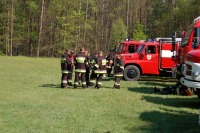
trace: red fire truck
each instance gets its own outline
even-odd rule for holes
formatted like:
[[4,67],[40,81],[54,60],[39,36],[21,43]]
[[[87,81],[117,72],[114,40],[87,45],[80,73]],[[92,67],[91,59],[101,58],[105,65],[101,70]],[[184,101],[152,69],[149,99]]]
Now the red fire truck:
[[185,86],[187,86],[190,91],[191,92],[198,95],[199,99],[200,97],[200,17],[199,17],[194,20],[194,24],[190,30],[184,34],[182,42],[179,49],[178,50],[176,55],[177,63],[175,67],[173,69],[173,73],[174,77],[180,77],[180,83]]
[[[171,72],[172,66],[176,65],[175,64],[175,60],[171,58],[174,56],[174,52],[171,51],[172,47],[171,42],[172,44],[172,42],[171,38],[156,38],[160,41],[148,42],[141,42],[133,43],[131,44],[136,44],[138,45],[133,45],[134,49],[138,49],[136,51],[131,53],[129,50],[130,45],[126,45],[125,43],[121,43],[119,46],[116,54],[120,54],[125,63],[124,78],[125,80],[130,81],[138,80],[140,77],[140,75],[160,75],[162,71],[163,72]],[[178,47],[179,43],[176,43],[176,47]],[[140,46],[137,48],[135,47]],[[180,37],[179,40],[180,42]]]

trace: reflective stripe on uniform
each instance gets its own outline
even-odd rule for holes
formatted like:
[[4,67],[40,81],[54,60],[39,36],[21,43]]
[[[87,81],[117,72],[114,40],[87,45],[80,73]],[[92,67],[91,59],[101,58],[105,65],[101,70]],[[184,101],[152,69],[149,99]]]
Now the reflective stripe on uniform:
[[123,74],[115,74],[112,76],[117,77],[123,77]]
[[91,83],[95,83],[97,81],[95,80],[90,80]]
[[86,82],[82,82],[83,85],[86,85]]
[[84,69],[75,69],[75,72],[81,73],[85,73],[87,71]]
[[79,85],[79,83],[78,82],[74,82],[74,85]]
[[97,68],[99,68],[99,65],[97,64],[93,65]]
[[68,74],[70,72],[67,70],[63,70],[62,73],[64,74]]
[[115,82],[114,84],[118,86],[121,85],[119,83]]
[[85,57],[76,57],[77,64],[78,63],[84,63],[85,61]]
[[95,70],[94,73],[99,74],[106,74],[108,72],[105,70]]
[[91,60],[90,63],[93,64],[95,63],[95,60]]
[[111,68],[111,66],[106,66],[107,68]]
[[67,80],[62,80],[62,83],[67,83]]
[[101,82],[97,82],[98,85],[101,85],[103,83]]
[[101,62],[102,65],[106,65],[107,62],[106,59],[103,59]]
[[72,80],[68,80],[69,83],[72,83]]
[[66,58],[61,57],[61,63],[64,63],[66,60]]
[[124,66],[120,66],[120,68],[124,70]]

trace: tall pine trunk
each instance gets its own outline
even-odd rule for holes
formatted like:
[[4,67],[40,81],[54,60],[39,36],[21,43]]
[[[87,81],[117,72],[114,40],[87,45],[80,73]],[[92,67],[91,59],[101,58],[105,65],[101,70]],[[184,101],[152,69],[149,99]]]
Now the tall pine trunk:
[[44,5],[45,1],[43,0],[42,0],[42,4],[40,16],[40,20],[39,31],[38,43],[37,50],[37,57],[39,57],[40,53],[40,48],[42,36],[43,23],[43,19],[44,13],[45,3]]

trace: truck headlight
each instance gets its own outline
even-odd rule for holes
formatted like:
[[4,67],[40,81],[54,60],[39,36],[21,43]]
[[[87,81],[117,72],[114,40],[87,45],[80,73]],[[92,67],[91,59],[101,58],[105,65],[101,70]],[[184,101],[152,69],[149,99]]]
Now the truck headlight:
[[194,71],[193,73],[192,71],[192,79],[195,80],[200,80],[200,72],[198,72]]

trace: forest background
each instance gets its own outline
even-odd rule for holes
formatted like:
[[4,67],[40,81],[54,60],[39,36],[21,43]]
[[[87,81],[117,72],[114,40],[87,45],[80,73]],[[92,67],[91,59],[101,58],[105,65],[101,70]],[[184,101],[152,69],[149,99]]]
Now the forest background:
[[86,47],[92,54],[96,51],[101,50],[107,53],[121,41],[126,40],[126,38],[130,38],[132,40],[139,40],[148,38],[163,37],[171,37],[173,31],[184,31],[190,28],[190,26],[196,17],[200,16],[200,0],[0,0],[0,55],[15,56],[19,55],[26,56],[49,57],[58,57],[66,49],[71,49],[77,52],[80,47]]

